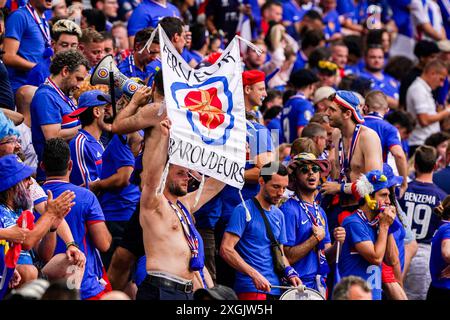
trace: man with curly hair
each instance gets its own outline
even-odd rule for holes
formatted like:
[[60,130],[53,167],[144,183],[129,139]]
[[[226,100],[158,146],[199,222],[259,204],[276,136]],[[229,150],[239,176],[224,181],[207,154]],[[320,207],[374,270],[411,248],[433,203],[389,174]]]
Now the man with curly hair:
[[[33,144],[40,163],[43,149],[46,140],[51,138],[60,137],[68,141],[76,135],[80,127],[77,119],[70,118],[68,115],[77,108],[70,97],[73,91],[78,89],[88,72],[89,64],[86,58],[78,51],[70,50],[57,54],[52,61],[50,68],[51,75],[46,80],[37,90],[31,102],[30,110],[32,126],[31,125]],[[37,176],[37,180],[41,181],[45,178],[42,171],[38,166]]]

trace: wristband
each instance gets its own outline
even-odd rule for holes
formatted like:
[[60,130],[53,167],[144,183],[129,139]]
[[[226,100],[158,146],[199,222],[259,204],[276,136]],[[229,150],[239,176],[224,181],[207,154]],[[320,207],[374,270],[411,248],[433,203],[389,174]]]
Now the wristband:
[[66,243],[66,250],[71,246],[75,246],[78,250],[79,248],[79,246],[75,243],[77,242],[70,242]]
[[289,279],[296,277],[299,277],[299,275],[296,271],[292,266],[286,266],[285,271],[284,269],[285,277]]

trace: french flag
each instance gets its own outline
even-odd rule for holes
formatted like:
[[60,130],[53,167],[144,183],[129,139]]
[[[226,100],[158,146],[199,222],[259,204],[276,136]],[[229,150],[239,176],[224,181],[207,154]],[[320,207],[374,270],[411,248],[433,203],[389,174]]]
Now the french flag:
[[[10,246],[8,242],[3,239],[0,243],[4,247],[0,247],[0,261],[3,262],[3,266],[0,271],[0,301],[8,291],[9,283],[12,278],[22,249],[22,244],[14,243]],[[22,228],[26,228],[33,231],[34,225],[34,216],[30,210],[26,210],[22,212],[17,221],[17,225]]]

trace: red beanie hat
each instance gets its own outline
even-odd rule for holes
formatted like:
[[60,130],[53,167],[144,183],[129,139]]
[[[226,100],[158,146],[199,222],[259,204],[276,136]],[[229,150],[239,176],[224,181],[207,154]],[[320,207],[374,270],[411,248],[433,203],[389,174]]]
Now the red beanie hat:
[[247,70],[249,71],[244,71],[242,75],[243,79],[243,86],[251,85],[260,82],[264,82],[265,80],[265,73],[261,71],[257,70]]

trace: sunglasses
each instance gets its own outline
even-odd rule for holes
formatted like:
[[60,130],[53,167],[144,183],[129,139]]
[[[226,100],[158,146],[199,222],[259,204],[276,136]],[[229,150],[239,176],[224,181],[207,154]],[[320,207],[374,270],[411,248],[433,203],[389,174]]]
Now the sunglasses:
[[321,168],[317,165],[311,165],[311,167],[307,165],[302,165],[297,169],[303,174],[308,174],[311,169],[313,173],[316,173],[321,171]]

